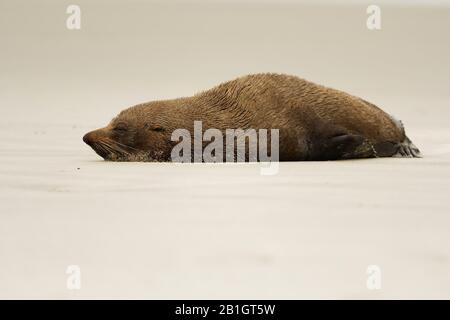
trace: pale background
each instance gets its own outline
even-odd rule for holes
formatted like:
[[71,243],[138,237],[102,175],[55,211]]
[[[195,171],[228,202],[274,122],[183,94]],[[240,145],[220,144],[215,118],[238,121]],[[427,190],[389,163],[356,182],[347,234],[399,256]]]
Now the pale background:
[[[297,1],[35,1],[0,0],[0,298],[142,298],[201,299],[402,298],[450,298],[450,64],[450,8],[445,1],[380,1],[382,12],[382,30],[370,32],[366,27],[366,7],[371,2]],[[104,125],[123,108],[145,101],[189,95],[244,74],[269,71],[292,74],[351,93],[372,101],[404,122],[409,136],[423,152],[424,159],[380,159],[332,162],[282,163],[278,176],[261,176],[256,164],[188,165],[145,163],[110,163],[102,161],[81,139],[84,132]],[[78,31],[66,30],[66,7],[72,3],[82,6],[82,28]],[[366,268],[373,263],[382,269],[382,290],[373,291],[366,289]],[[79,264],[82,274],[82,290],[69,291],[66,287],[66,266]]]

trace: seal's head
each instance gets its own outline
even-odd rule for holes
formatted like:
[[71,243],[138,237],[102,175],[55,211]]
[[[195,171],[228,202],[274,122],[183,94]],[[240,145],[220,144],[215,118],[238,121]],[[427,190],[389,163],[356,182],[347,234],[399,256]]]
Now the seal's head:
[[158,117],[151,117],[152,112],[148,112],[151,107],[147,105],[140,105],[124,110],[105,127],[86,133],[82,140],[91,147],[99,155],[106,160],[115,161],[166,161],[170,158],[171,142],[166,130],[157,120]]

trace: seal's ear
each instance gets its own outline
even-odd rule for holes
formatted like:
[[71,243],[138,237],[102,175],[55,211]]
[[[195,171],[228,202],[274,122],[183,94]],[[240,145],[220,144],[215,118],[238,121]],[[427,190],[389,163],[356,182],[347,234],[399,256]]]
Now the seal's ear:
[[149,123],[145,124],[145,129],[153,131],[155,131],[159,132],[164,131],[164,128],[158,124],[152,124]]

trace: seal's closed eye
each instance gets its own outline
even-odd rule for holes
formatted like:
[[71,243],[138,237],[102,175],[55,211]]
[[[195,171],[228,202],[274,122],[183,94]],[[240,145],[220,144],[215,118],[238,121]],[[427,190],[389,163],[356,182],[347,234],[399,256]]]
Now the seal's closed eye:
[[146,129],[154,131],[159,132],[165,131],[165,129],[161,126],[157,124],[151,124],[147,123],[146,125],[145,123],[145,127]]
[[160,132],[164,131],[164,128],[159,126],[157,126],[151,129],[154,131]]
[[127,131],[128,129],[128,128],[127,124],[123,122],[120,122],[116,124],[113,129],[114,131],[123,132]]

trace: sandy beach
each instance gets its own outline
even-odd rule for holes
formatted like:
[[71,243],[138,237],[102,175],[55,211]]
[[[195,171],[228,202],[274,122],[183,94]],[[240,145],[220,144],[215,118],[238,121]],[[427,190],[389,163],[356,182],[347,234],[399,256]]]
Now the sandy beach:
[[[0,126],[0,298],[80,299],[85,298],[208,299],[379,299],[450,298],[450,78],[449,7],[423,7],[382,6],[382,30],[371,31],[366,28],[366,3],[349,6],[304,5],[293,2],[238,3],[109,1],[77,1],[82,9],[82,30],[67,30],[65,23],[67,3],[45,0],[38,4],[22,1],[2,1],[0,13],[0,103],[2,112]],[[120,110],[140,102],[190,95],[244,74],[269,71],[292,74],[363,97],[403,121],[408,135],[423,152],[423,159],[378,159],[326,162],[281,162],[278,175],[261,176],[258,164],[115,163],[102,161],[82,140],[83,133],[107,124]],[[81,290],[68,290],[66,269],[70,264],[81,267]],[[380,266],[382,288],[375,291],[366,287],[368,265]]]

